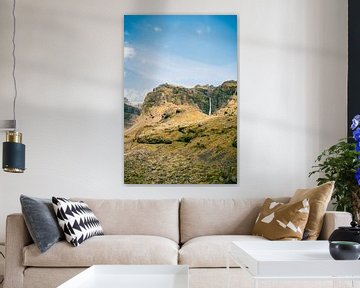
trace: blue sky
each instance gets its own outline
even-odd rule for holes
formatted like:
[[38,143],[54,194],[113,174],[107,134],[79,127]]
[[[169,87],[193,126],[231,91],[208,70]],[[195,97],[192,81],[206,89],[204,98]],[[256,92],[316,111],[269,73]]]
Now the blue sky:
[[124,96],[134,103],[142,102],[145,94],[157,86],[163,83],[192,87],[198,84],[207,84],[218,85],[227,80],[237,80],[237,15],[124,15]]

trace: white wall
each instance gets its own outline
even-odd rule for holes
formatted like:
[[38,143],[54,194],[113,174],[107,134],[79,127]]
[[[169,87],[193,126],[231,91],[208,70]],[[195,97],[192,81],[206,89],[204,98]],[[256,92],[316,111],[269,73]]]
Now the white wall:
[[[151,198],[184,197],[257,197],[291,195],[296,188],[313,185],[315,181],[307,179],[307,175],[315,157],[322,149],[346,135],[347,10],[347,2],[343,0],[133,0],[65,0],[61,1],[17,0],[17,77],[19,90],[18,105],[18,119],[27,149],[27,172],[21,176],[0,172],[0,241],[4,240],[6,214],[20,210],[19,197],[21,193],[40,197],[61,196],[82,196],[98,198],[141,197]],[[122,96],[123,15],[128,13],[183,14],[239,14],[239,20],[239,181],[239,185],[124,185],[123,181]],[[11,74],[11,0],[3,0],[0,4],[0,119],[11,119],[11,104],[13,93]]]

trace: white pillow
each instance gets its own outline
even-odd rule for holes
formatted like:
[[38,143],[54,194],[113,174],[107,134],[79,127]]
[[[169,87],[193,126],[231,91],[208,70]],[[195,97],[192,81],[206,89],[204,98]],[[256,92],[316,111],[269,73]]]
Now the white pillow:
[[94,236],[100,235],[104,235],[103,230],[101,226],[99,221],[87,204],[83,202],[76,202],[63,198],[56,197],[52,197],[52,201],[54,209],[58,222],[60,226],[64,232],[66,240],[75,246],[78,246],[86,240]]

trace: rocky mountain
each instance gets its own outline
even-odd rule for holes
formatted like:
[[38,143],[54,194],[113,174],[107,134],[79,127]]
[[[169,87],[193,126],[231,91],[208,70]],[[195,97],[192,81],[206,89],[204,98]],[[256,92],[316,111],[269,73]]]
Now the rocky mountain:
[[137,117],[140,115],[141,111],[139,108],[132,105],[131,104],[126,97],[125,99],[124,97],[124,124],[125,128],[127,128],[131,127],[134,123]]
[[210,85],[203,85],[205,86],[197,85],[192,88],[188,88],[167,84],[163,84],[157,87],[151,92],[146,95],[143,105],[144,110],[146,111],[155,106],[159,106],[165,103],[172,103],[176,105],[192,105],[198,107],[204,114],[211,114],[215,112],[228,102],[232,95],[236,94],[237,85],[237,81],[227,81],[217,87]]
[[132,184],[214,184],[237,183],[237,110],[236,81],[228,81],[217,87],[211,86],[196,86],[192,88],[187,88],[164,84],[156,88],[146,96],[141,114],[130,128],[125,130],[125,153],[124,157],[125,163],[125,184]]

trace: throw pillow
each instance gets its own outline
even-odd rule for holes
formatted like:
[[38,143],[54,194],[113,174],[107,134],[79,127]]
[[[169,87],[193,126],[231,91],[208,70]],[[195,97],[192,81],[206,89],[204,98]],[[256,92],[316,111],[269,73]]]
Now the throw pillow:
[[303,235],[304,229],[308,219],[309,213],[309,204],[307,199],[291,204],[286,204],[274,201],[268,197],[265,201],[260,211],[252,232],[253,235],[262,236],[270,240],[285,240],[289,239],[294,240],[301,240]]
[[98,219],[96,217],[88,205],[83,202],[76,202],[63,198],[52,197],[52,200],[57,219],[60,225],[64,232],[67,241],[75,246],[78,246],[86,240],[94,236],[103,235],[103,230]]
[[34,242],[42,253],[46,251],[58,241],[64,238],[64,234],[58,223],[56,216],[53,209],[51,199],[43,199],[25,196],[26,195],[20,195],[20,200],[22,211],[23,216],[28,230]]
[[310,208],[310,212],[307,225],[306,224],[304,236],[307,234],[308,236],[306,239],[305,236],[303,240],[316,240],[320,233],[322,228],[324,216],[328,205],[331,199],[332,194],[334,187],[334,181],[328,182],[317,187],[310,189],[298,189],[294,195],[291,199],[289,203],[294,203],[300,201],[304,199],[309,199]]

